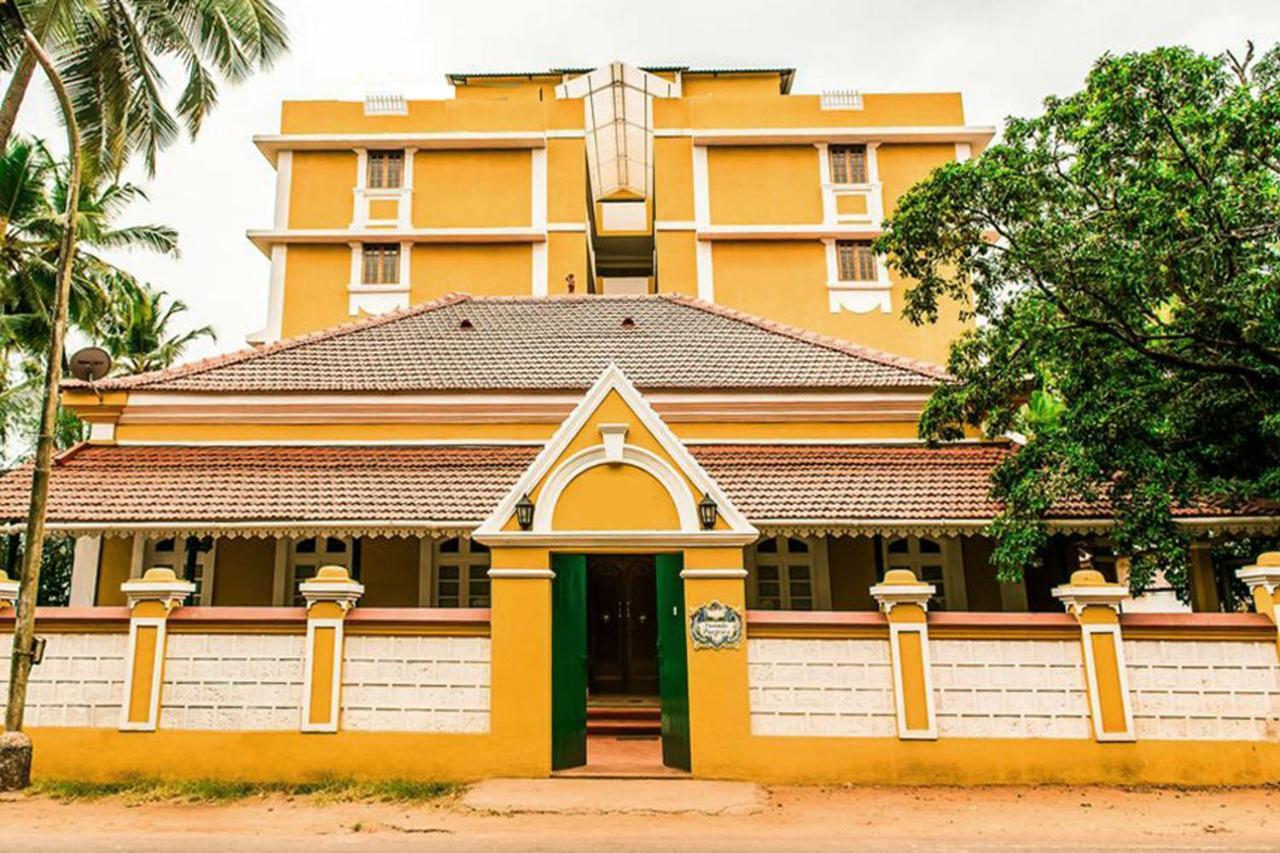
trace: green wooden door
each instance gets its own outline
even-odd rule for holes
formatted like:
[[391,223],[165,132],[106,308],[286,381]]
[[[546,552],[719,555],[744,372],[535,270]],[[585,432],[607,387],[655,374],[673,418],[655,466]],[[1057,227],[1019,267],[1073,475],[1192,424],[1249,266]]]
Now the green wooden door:
[[683,554],[661,554],[656,556],[659,672],[663,762],[665,766],[691,771],[690,731],[686,642],[686,622],[682,578]]
[[587,580],[585,555],[557,555],[552,556],[552,568],[555,574],[552,589],[552,770],[583,766],[587,759],[586,725],[587,721],[587,640],[586,607]]

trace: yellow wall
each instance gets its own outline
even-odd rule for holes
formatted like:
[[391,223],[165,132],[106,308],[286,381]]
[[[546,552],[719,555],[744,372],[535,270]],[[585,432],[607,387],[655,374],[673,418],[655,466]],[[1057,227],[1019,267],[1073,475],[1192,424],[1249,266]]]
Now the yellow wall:
[[349,321],[347,288],[351,278],[351,250],[346,244],[331,245],[291,245],[287,252],[282,331],[284,337],[292,337]]
[[563,491],[556,506],[552,524],[555,530],[595,530],[616,529],[677,530],[680,526],[676,510],[665,487],[647,472],[629,465],[602,465],[590,469],[576,477]]
[[657,269],[659,291],[663,293],[680,293],[693,296],[697,296],[696,237],[694,231],[658,231],[656,235]]
[[875,541],[872,537],[831,536],[827,538],[829,576],[832,610],[877,610],[878,606],[868,589],[877,582],[876,572]]
[[796,146],[767,146],[713,147],[708,150],[708,169],[711,223],[717,225],[742,224],[819,224],[823,218],[818,149],[812,145]]
[[692,166],[692,139],[685,137],[660,137],[654,140],[654,198],[656,219],[670,221],[693,221],[695,217]]
[[531,222],[531,156],[529,150],[440,150],[417,152],[414,163],[412,220],[415,227],[425,228],[508,227],[529,226]]
[[685,73],[682,77],[681,95],[686,98],[714,96],[751,96],[755,98],[780,96],[781,78],[780,73],[704,75]]
[[360,581],[366,589],[359,602],[363,607],[416,607],[419,600],[419,539],[407,537],[364,537],[361,542]]
[[548,293],[553,294],[567,293],[566,275],[574,274],[577,294],[586,292],[588,265],[587,238],[584,232],[552,232],[548,234],[547,248]]
[[356,185],[357,157],[353,151],[302,151],[294,153],[290,191],[289,226],[296,229],[347,228],[351,224],[354,205],[353,189]]
[[217,542],[213,600],[214,606],[268,606],[272,604],[275,558],[275,538],[232,538],[222,537]]
[[130,577],[133,541],[131,537],[102,537],[95,601],[96,606],[122,606],[126,604],[126,599],[119,586]]
[[548,200],[547,221],[551,223],[586,223],[586,200],[587,196],[584,142],[580,139],[549,139],[546,146]]
[[531,247],[527,244],[423,244],[414,247],[411,260],[410,302],[415,304],[437,298],[449,292],[463,292],[475,295],[529,295],[532,287],[532,264]]

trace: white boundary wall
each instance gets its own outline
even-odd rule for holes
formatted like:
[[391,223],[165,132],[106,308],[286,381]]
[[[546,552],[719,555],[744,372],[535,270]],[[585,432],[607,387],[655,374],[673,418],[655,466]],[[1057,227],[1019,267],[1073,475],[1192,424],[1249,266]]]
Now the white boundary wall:
[[159,729],[272,730],[296,730],[300,723],[304,673],[305,636],[298,634],[201,634],[169,633]]
[[751,728],[754,735],[865,737],[895,737],[897,729],[892,669],[888,641],[869,639],[762,639],[748,639],[747,649]]
[[490,685],[490,641],[488,637],[374,636],[347,636],[345,643],[341,728],[346,730],[481,733],[489,731]]
[[[116,728],[120,721],[128,642],[127,633],[48,633],[43,662],[31,670],[24,722],[25,727],[71,727]],[[7,696],[13,639],[11,632],[0,636],[0,707]]]

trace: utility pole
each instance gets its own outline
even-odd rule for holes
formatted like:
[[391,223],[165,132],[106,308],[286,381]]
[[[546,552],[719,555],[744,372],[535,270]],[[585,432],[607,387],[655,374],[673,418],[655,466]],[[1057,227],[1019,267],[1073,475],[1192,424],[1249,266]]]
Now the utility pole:
[[0,789],[11,790],[26,787],[30,781],[32,749],[29,737],[22,730],[34,640],[35,612],[45,531],[48,492],[57,420],[70,287],[76,248],[76,224],[81,175],[80,140],[71,100],[51,57],[27,26],[15,0],[0,0],[0,10],[4,23],[21,33],[26,48],[41,66],[57,96],[67,134],[69,167],[63,228],[58,250],[56,289],[52,308],[50,345],[47,355],[44,394],[33,472],[17,604],[8,699],[5,716],[5,731],[0,737]]

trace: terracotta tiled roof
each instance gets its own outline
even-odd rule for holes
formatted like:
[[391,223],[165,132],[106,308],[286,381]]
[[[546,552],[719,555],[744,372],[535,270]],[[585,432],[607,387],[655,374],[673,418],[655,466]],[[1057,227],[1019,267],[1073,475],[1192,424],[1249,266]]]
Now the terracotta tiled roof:
[[[974,443],[931,448],[920,445],[760,445],[726,444],[690,446],[693,455],[751,521],[887,521],[940,520],[973,521],[990,519],[1003,508],[990,497],[992,471],[1016,449],[1011,443]],[[1060,520],[1105,519],[1112,517],[1112,504],[1102,495],[1096,500],[1074,499],[1055,504],[1049,517]],[[1239,514],[1276,515],[1276,509],[1251,508],[1235,513],[1207,504],[1175,508],[1175,516],[1224,517]]]
[[381,392],[488,390],[575,390],[587,388],[610,362],[616,363],[641,389],[928,388],[947,378],[942,368],[829,338],[681,296],[472,297],[455,293],[439,300],[256,349],[244,350],[157,372],[102,381],[98,388],[217,392]]
[[[49,504],[49,522],[234,522],[335,521],[430,522],[479,522],[490,512],[536,455],[538,448],[525,446],[477,447],[257,447],[83,446],[62,456],[54,467]],[[10,520],[25,516],[30,484],[29,469],[17,469],[0,479],[0,515]]]
[[[484,519],[533,460],[537,446],[366,446],[246,447],[84,446],[64,454],[55,465],[49,503],[51,523],[86,525],[142,521],[197,528],[202,524],[229,526],[292,522],[369,522],[369,527],[407,525],[470,527]],[[991,471],[1013,451],[1009,445],[975,443],[932,449],[917,445],[690,445],[691,452],[750,521],[782,524],[933,521],[982,522],[1001,509],[989,496]],[[18,520],[26,513],[29,468],[0,477],[0,519]],[[1078,501],[1058,506],[1052,516],[1062,520],[1108,518],[1107,503]],[[1180,515],[1230,516],[1223,512],[1201,507],[1178,510]]]

